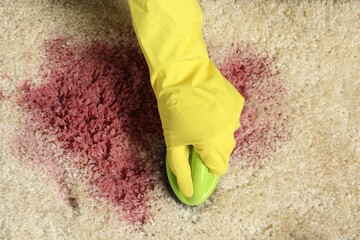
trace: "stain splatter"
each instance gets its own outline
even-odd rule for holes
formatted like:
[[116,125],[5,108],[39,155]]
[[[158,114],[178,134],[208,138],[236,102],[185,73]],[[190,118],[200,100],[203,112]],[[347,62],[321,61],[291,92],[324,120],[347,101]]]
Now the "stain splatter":
[[0,89],[0,100],[3,100],[5,97],[2,91]]
[[257,54],[255,50],[250,47],[237,50],[233,55],[228,58],[220,69],[222,73],[238,90],[245,97],[245,103],[241,118],[241,129],[236,132],[235,136],[237,143],[233,153],[234,159],[241,159],[241,161],[234,162],[234,164],[239,164],[244,166],[258,163],[267,158],[270,153],[274,151],[279,141],[283,139],[285,135],[284,128],[286,121],[286,115],[284,112],[284,108],[287,97],[287,92],[284,83],[275,67],[272,59],[262,54]]
[[[96,195],[109,199],[112,204],[121,208],[130,222],[146,222],[149,217],[148,191],[153,188],[153,180],[151,176],[151,164],[160,159],[161,149],[165,149],[162,139],[161,125],[157,110],[156,100],[149,83],[147,65],[138,49],[121,42],[114,47],[96,42],[87,46],[71,43],[69,39],[59,38],[45,43],[46,60],[41,71],[42,85],[33,89],[25,82],[21,88],[25,93],[21,103],[33,112],[33,121],[40,123],[41,131],[52,130],[63,149],[73,154],[82,157],[72,163],[76,168],[84,170],[89,176],[82,176],[97,190]],[[155,142],[158,147],[154,148]]]
[[[50,145],[55,144],[72,157],[62,162],[65,158],[53,156],[53,152],[36,150],[34,154],[42,155],[35,161],[36,155],[29,159],[37,164],[47,166],[48,171],[59,183],[67,194],[70,204],[76,206],[75,197],[71,195],[71,187],[66,181],[69,169],[77,169],[81,179],[88,183],[90,195],[103,197],[124,212],[128,220],[133,223],[146,223],[150,217],[148,193],[154,188],[154,172],[163,166],[165,147],[155,98],[148,79],[148,71],[146,63],[138,48],[123,42],[108,44],[96,42],[85,45],[78,44],[67,38],[56,38],[45,43],[45,61],[41,68],[39,75],[43,84],[34,88],[29,81],[24,81],[19,87],[24,93],[19,104],[31,113],[31,120],[28,125],[28,134],[20,141],[34,143],[27,149],[49,148],[31,140],[34,134],[40,133],[44,136],[54,136],[56,143],[50,141]],[[231,56],[221,68],[222,72],[246,98],[245,107],[241,118],[242,128],[236,135],[238,142],[233,154],[248,163],[253,163],[273,150],[277,141],[283,138],[282,127],[285,117],[279,107],[285,92],[284,88],[279,80],[277,71],[273,69],[271,59],[257,55],[246,49]]]

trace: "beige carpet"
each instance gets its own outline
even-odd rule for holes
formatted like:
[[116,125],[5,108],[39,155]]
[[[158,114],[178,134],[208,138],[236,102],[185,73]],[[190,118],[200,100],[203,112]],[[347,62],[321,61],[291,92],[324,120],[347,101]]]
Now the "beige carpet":
[[238,143],[232,157],[228,174],[222,177],[216,191],[209,200],[197,207],[188,207],[180,203],[173,195],[166,179],[164,164],[165,148],[162,137],[154,97],[149,86],[146,66],[132,30],[127,1],[103,0],[96,1],[4,0],[0,2],[0,239],[360,239],[360,13],[360,1],[201,1],[204,13],[204,33],[211,57],[225,75],[246,98],[246,105],[241,118],[242,128],[236,135]]

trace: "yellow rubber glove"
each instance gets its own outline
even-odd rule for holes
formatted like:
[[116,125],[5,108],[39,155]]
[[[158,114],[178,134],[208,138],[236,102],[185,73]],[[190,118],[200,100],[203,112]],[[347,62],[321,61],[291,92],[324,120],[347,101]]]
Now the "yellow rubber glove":
[[187,197],[193,196],[193,188],[188,158],[190,144],[194,147],[206,165],[214,175],[221,175],[227,172],[229,157],[235,145],[234,131],[240,127],[239,119],[244,103],[244,99],[237,91],[221,74],[209,58],[202,32],[202,13],[198,0],[128,0],[131,12],[133,24],[140,45],[149,67],[151,84],[156,95],[160,116],[162,123],[167,150],[167,157],[170,168],[176,177],[180,191]]

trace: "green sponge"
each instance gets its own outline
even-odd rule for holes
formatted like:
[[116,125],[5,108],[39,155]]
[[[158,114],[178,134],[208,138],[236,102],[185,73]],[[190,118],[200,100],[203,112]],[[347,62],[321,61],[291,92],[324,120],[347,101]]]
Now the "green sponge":
[[166,170],[169,182],[174,192],[180,201],[188,205],[193,206],[198,205],[205,201],[212,193],[216,187],[220,177],[212,174],[203,162],[197,152],[193,149],[189,157],[189,162],[191,169],[192,178],[193,186],[193,196],[189,198],[184,196],[180,191],[177,183],[176,176],[172,172],[169,166],[168,161],[166,161]]

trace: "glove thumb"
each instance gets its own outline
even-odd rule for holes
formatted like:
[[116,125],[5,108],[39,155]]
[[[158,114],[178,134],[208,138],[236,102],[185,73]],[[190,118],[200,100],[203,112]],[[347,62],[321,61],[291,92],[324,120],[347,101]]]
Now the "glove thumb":
[[191,171],[189,163],[189,146],[182,146],[178,147],[174,147],[167,150],[167,160],[170,168],[173,173],[176,177],[178,186],[180,191],[184,196],[188,197],[192,197],[193,193],[193,186],[191,174]]

